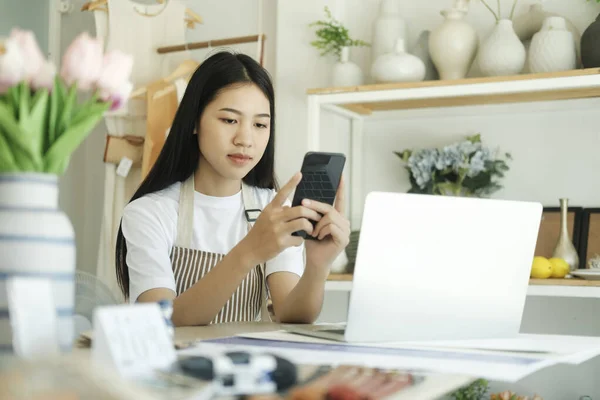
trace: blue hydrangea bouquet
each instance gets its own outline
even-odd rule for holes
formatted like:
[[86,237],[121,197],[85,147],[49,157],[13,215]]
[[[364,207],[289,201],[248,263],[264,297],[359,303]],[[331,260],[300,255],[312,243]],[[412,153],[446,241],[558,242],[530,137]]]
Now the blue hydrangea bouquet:
[[510,153],[505,153],[505,158],[495,158],[495,152],[482,145],[480,133],[469,137],[462,141],[446,146],[440,149],[436,148],[393,152],[406,163],[406,168],[409,174],[411,187],[409,193],[461,196],[483,197],[491,194],[502,188],[498,181],[509,168],[507,162],[511,157]]

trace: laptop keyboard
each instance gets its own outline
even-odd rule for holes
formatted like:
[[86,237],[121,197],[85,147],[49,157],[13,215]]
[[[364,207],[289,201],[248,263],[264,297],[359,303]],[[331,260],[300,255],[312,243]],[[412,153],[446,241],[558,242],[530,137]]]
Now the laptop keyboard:
[[325,203],[333,204],[335,196],[335,191],[330,181],[326,171],[307,171],[303,173],[303,182],[299,190],[299,194],[301,198],[305,198],[322,199]]

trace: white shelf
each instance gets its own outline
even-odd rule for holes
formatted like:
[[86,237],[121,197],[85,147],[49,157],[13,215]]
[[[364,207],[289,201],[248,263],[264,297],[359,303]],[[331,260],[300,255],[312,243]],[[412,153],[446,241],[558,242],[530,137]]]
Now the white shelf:
[[307,151],[318,151],[320,146],[321,111],[330,111],[350,119],[351,124],[350,149],[348,168],[350,173],[350,197],[349,201],[350,217],[353,229],[358,229],[362,212],[361,206],[364,195],[362,188],[361,176],[364,141],[363,128],[364,119],[376,114],[384,116],[386,111],[401,110],[410,110],[414,111],[444,107],[475,106],[483,106],[493,104],[547,104],[552,101],[598,98],[600,94],[600,68],[590,68],[552,73],[526,74],[503,77],[471,78],[456,80],[366,85],[352,87],[311,89],[307,91],[308,111]]
[[368,116],[378,111],[382,111],[445,107],[549,101],[600,97],[600,68],[591,68],[549,73],[528,74],[499,77],[471,78],[456,80],[442,80],[406,83],[398,83],[378,84],[349,87],[311,89],[307,91],[309,99],[349,117]]

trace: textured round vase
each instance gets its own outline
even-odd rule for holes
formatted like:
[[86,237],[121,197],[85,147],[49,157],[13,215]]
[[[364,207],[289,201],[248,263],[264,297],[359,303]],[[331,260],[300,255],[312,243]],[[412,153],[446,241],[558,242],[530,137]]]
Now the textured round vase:
[[587,27],[581,38],[581,54],[582,64],[584,68],[589,68],[600,67],[600,13],[594,22]]
[[58,335],[59,343],[63,351],[72,349],[73,337],[75,250],[74,230],[68,218],[58,207],[58,179],[57,175],[30,173],[0,174],[0,255],[0,282],[0,302],[0,349],[10,352],[14,351],[9,313],[6,301],[6,281],[14,277],[33,278],[45,278],[51,282],[58,324]]
[[460,79],[465,78],[472,64],[476,54],[478,46],[478,38],[475,29],[468,23],[464,21],[465,11],[457,9],[442,10],[441,15],[445,17],[445,21],[431,32],[429,40],[429,49],[432,60],[442,80]]
[[378,82],[408,82],[421,81],[425,78],[426,70],[425,65],[421,59],[406,52],[404,39],[398,38],[394,53],[390,53],[379,56],[372,67],[371,76]]
[[[525,12],[515,15],[513,19],[513,25],[515,32],[521,41],[524,42],[531,40],[535,33],[539,32],[542,28],[545,20],[549,17],[562,17],[561,15],[544,10],[543,5],[541,4],[532,4]],[[577,53],[577,58],[580,59],[580,44],[581,34],[579,30],[573,22],[566,18],[565,19],[568,30],[572,33]]]
[[519,39],[513,29],[512,21],[505,19],[501,19],[496,25],[489,36],[482,44],[479,50],[477,58],[478,64],[482,74],[485,76],[508,76],[518,74],[522,72],[526,61],[526,52],[525,47]]
[[332,73],[332,85],[336,87],[355,86],[362,85],[364,81],[364,76],[362,71],[359,66],[349,60],[349,48],[344,46],[341,50],[341,59],[333,66]]
[[529,70],[534,73],[543,72],[555,72],[571,70],[575,69],[577,62],[575,45],[573,41],[572,33],[567,29],[565,19],[561,17],[548,17],[545,20],[541,30],[533,36],[529,49],[529,56],[528,60]]

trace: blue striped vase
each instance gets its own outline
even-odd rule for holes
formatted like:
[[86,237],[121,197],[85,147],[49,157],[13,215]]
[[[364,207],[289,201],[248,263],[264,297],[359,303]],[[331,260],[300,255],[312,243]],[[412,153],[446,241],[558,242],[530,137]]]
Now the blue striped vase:
[[12,336],[8,308],[5,281],[11,277],[45,277],[51,279],[58,321],[58,336],[63,352],[72,349],[73,333],[75,257],[76,253],[73,227],[67,216],[58,207],[58,176],[49,174],[27,173],[0,173],[0,255],[0,332],[0,350],[12,351]]

